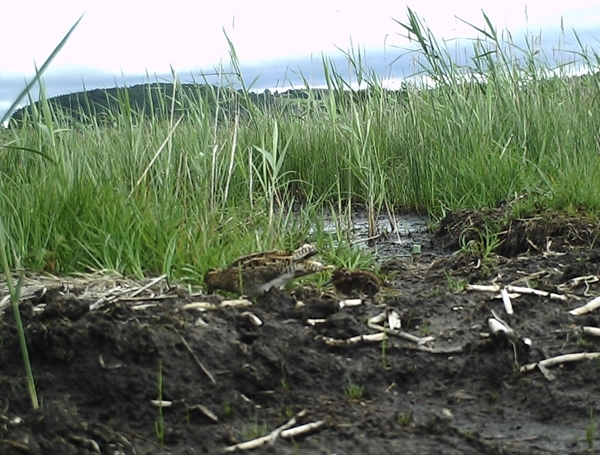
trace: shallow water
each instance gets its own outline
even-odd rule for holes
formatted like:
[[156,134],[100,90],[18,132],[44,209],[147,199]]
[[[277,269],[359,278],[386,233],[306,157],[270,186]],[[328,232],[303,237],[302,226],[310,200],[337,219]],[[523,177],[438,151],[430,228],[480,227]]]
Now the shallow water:
[[352,214],[351,226],[349,230],[347,218],[337,220],[330,216],[326,217],[323,223],[324,232],[334,234],[338,229],[338,223],[343,223],[340,229],[345,230],[353,245],[360,248],[372,248],[377,258],[384,259],[394,256],[410,255],[415,245],[420,246],[422,251],[429,247],[431,230],[429,218],[416,215],[395,215],[391,223],[389,216],[380,216],[377,220],[377,236],[369,236],[369,226],[367,213],[363,210]]
[[[127,287],[105,285],[106,279],[100,280],[103,299],[89,293],[93,283],[70,285],[66,296],[62,284],[20,304],[42,408],[31,411],[13,317],[9,312],[0,316],[0,454],[24,453],[54,455],[87,453],[160,454],[221,453],[235,444],[256,437],[258,430],[273,431],[297,414],[299,424],[323,422],[317,430],[291,441],[281,437],[251,454],[419,454],[589,454],[586,428],[591,424],[590,409],[597,413],[600,390],[597,361],[572,362],[552,368],[552,382],[537,370],[519,373],[516,367],[563,354],[600,351],[600,339],[582,334],[580,325],[599,326],[597,313],[577,318],[568,312],[600,293],[600,281],[572,282],[575,277],[600,276],[600,252],[597,245],[576,248],[564,237],[560,254],[525,253],[511,258],[498,256],[484,265],[471,255],[448,255],[433,246],[425,219],[399,217],[399,240],[385,218],[380,218],[380,229],[391,234],[373,245],[379,255],[406,250],[418,243],[428,253],[387,263],[386,274],[394,279],[383,292],[357,306],[341,306],[336,296],[311,286],[295,286],[292,292],[276,290],[237,310],[220,295],[189,294],[164,282]],[[566,301],[528,293],[514,298],[514,314],[505,315],[502,301],[490,293],[457,288],[456,283],[529,286],[566,295]],[[399,315],[405,335],[434,337],[425,346],[392,333],[381,342],[366,339],[376,331],[365,322],[385,311]],[[502,316],[518,335],[532,339],[534,349],[517,355],[508,342],[491,337],[487,328],[492,309]],[[354,241],[365,245],[368,237],[366,217],[357,214],[349,231]],[[159,398],[157,379],[161,374],[160,398],[173,403],[159,413],[152,400]],[[165,445],[160,447],[156,432],[158,418],[164,419]],[[361,397],[350,397],[347,391],[350,383],[364,388]],[[332,345],[328,340],[351,340],[364,334],[361,342]],[[216,309],[202,310],[190,303],[211,303]],[[586,226],[576,236],[581,239],[589,231]],[[263,323],[253,324],[249,312]],[[553,246],[562,239],[554,236]]]

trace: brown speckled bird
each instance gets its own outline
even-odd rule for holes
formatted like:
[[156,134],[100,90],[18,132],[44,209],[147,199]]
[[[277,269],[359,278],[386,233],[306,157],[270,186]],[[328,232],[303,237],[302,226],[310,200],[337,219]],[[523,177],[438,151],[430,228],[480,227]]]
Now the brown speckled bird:
[[273,287],[282,287],[291,279],[333,268],[308,258],[318,253],[315,246],[311,244],[306,244],[293,251],[272,251],[255,253],[238,258],[226,268],[209,270],[204,278],[208,293],[213,293],[215,289],[219,289],[242,295],[257,297],[264,294]]
[[344,268],[339,268],[333,272],[332,278],[325,285],[333,284],[337,292],[350,296],[356,292],[365,294],[371,297],[381,290],[381,282],[379,278],[373,274],[373,273],[361,270],[353,270],[351,271]]

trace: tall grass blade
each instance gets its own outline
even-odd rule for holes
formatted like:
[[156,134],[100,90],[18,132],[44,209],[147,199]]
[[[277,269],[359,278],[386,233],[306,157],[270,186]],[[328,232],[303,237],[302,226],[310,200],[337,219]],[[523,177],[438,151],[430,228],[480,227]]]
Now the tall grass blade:
[[0,258],[2,262],[3,271],[6,277],[10,295],[18,336],[27,377],[28,388],[33,409],[37,409],[39,406],[35,383],[32,370],[22,321],[19,308],[19,303],[21,290],[23,279],[23,271],[21,271],[16,289],[14,286],[6,252],[7,246],[7,239],[4,225],[0,217]]
[[10,117],[12,113],[17,107],[22,100],[31,90],[40,79],[55,57],[62,49],[67,42],[73,32],[83,18],[83,13],[56,47],[36,73],[33,79],[27,84],[25,88],[17,97],[13,103],[8,109],[0,121],[0,124],[4,124]]

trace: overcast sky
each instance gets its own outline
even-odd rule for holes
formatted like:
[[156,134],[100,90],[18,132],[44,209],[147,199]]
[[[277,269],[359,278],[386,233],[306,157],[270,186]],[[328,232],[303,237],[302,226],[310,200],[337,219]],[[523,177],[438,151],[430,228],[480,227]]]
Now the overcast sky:
[[145,74],[169,75],[171,66],[180,74],[196,74],[222,64],[227,66],[230,57],[224,31],[233,43],[247,76],[259,75],[258,88],[283,83],[287,72],[300,66],[304,73],[318,72],[321,53],[334,56],[340,52],[336,49],[362,48],[378,58],[377,71],[384,71],[381,58],[390,63],[401,51],[393,46],[407,47],[408,43],[400,35],[402,29],[392,18],[406,22],[406,6],[411,7],[428,25],[438,39],[467,38],[475,36],[475,32],[456,17],[484,28],[482,8],[499,30],[508,29],[515,38],[529,32],[557,42],[562,25],[567,32],[574,28],[592,45],[598,44],[592,37],[600,38],[600,6],[593,1],[575,0],[551,3],[546,0],[520,1],[468,1],[456,2],[421,0],[408,2],[384,0],[373,0],[361,3],[333,0],[305,0],[296,4],[246,0],[232,0],[207,2],[176,0],[157,2],[133,0],[87,0],[79,1],[57,0],[6,1],[0,14],[0,30],[4,41],[0,55],[0,117],[34,71],[34,64],[41,65],[77,19],[85,13],[84,18],[46,74],[46,86],[50,96],[81,90],[84,82],[88,88],[109,87],[124,80],[130,85],[144,81]]

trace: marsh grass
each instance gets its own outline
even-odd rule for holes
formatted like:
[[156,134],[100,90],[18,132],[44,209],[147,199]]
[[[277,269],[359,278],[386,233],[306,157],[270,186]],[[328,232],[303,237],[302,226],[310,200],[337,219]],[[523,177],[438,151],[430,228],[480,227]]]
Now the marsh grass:
[[[46,98],[43,84],[39,86],[41,104],[28,110],[23,120],[0,134],[0,144],[39,153],[16,153],[14,149],[0,148],[0,208],[6,228],[9,266],[60,273],[106,268],[137,276],[166,273],[184,281],[200,283],[206,269],[223,266],[239,255],[262,249],[296,247],[304,241],[317,241],[326,258],[341,266],[372,266],[372,260],[349,247],[348,235],[354,205],[366,208],[372,233],[378,216],[401,208],[439,216],[448,209],[489,207],[526,193],[514,210],[535,210],[542,208],[600,211],[600,161],[598,132],[600,128],[600,79],[594,74],[600,63],[598,56],[582,46],[578,60],[590,74],[571,78],[568,63],[554,64],[533,46],[518,47],[511,38],[499,36],[484,14],[484,27],[472,26],[481,36],[461,58],[453,57],[410,9],[406,20],[398,25],[418,46],[412,50],[419,74],[397,91],[388,91],[364,66],[364,55],[352,50],[346,54],[353,81],[345,80],[329,59],[322,59],[328,91],[304,87],[305,98],[273,96],[258,104],[243,80],[234,46],[230,43],[231,71],[221,71],[221,84],[198,86],[197,92],[183,91],[178,83],[154,96],[142,113],[132,108],[127,88],[119,89],[111,110],[93,115],[83,107],[76,119]],[[324,209],[334,214],[338,230],[333,234],[324,233],[321,220]]]
[[594,408],[590,406],[589,411],[589,421],[585,431],[586,435],[586,441],[588,449],[592,451],[594,443],[596,428],[594,417]]
[[358,400],[362,399],[364,392],[364,386],[350,382],[349,382],[345,385],[344,390],[347,396],[351,399]]
[[157,392],[158,410],[158,414],[157,419],[155,422],[155,433],[158,441],[161,447],[164,446],[165,440],[165,427],[162,402],[163,398],[163,366],[162,359],[159,363],[159,369],[157,379]]

